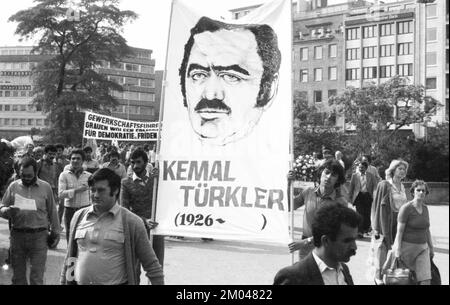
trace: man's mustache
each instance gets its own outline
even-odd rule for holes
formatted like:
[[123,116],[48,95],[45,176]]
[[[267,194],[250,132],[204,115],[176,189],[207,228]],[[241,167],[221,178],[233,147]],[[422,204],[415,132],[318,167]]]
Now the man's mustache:
[[229,113],[231,112],[231,108],[229,107],[219,99],[211,99],[213,100],[206,99],[202,99],[196,106],[194,110],[198,112],[204,109],[214,109],[228,112]]

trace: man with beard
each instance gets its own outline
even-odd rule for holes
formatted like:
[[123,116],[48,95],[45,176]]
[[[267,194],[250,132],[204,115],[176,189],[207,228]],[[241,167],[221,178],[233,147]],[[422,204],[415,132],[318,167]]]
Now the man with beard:
[[37,161],[37,165],[38,169],[37,173],[39,179],[43,180],[50,184],[55,195],[55,200],[57,197],[57,192],[58,170],[55,160],[56,155],[57,151],[56,147],[53,145],[46,145],[44,151],[44,155],[42,159]]
[[192,129],[202,143],[221,146],[237,141],[247,136],[258,123],[262,115],[270,106],[276,95],[278,87],[278,78],[281,61],[281,53],[278,47],[278,37],[270,26],[257,24],[245,25],[226,24],[203,16],[191,30],[191,35],[185,46],[184,57],[179,71],[181,88],[185,106],[187,110]]
[[[147,169],[148,161],[148,157],[145,151],[137,148],[130,156],[131,163],[130,167],[132,168],[133,172],[132,176],[122,180],[120,196],[120,202],[123,207],[128,209],[143,219],[147,229],[148,234],[150,235],[150,230],[156,227],[157,223],[151,221],[152,216],[153,192],[154,178],[158,176],[158,169],[154,168],[150,173]],[[155,235],[153,238],[153,248],[161,266],[163,266],[164,258],[164,236]]]
[[53,242],[52,247],[59,242],[60,224],[58,219],[56,207],[51,186],[46,182],[37,178],[37,165],[35,160],[31,158],[25,157],[20,161],[19,166],[20,179],[12,182],[6,191],[0,209],[0,216],[9,219],[12,225],[11,236],[11,257],[13,272],[12,283],[16,285],[28,285],[26,273],[27,267],[27,260],[30,259],[30,285],[44,285],[44,274],[47,255],[47,249],[48,229],[51,228],[51,235]]
[[351,256],[355,255],[357,249],[356,242],[358,226],[361,221],[361,216],[351,209],[335,204],[326,204],[319,209],[315,215],[312,225],[312,232],[314,239],[314,250],[304,259],[291,266],[284,268],[277,273],[274,280],[274,285],[353,285],[353,281],[348,268],[345,263],[349,261]]

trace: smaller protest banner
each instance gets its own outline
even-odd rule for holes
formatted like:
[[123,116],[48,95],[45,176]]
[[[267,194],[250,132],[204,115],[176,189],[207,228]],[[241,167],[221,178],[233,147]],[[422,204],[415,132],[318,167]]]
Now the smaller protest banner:
[[140,122],[120,119],[118,118],[102,115],[90,112],[85,112],[85,118],[83,134],[83,138],[90,139],[110,140],[121,141],[156,141],[158,137],[159,127],[159,122]]

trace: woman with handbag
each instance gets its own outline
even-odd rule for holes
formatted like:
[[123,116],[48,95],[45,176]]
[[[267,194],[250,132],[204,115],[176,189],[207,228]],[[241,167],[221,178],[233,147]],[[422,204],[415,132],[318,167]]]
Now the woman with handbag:
[[375,284],[383,284],[381,271],[386,260],[388,250],[390,250],[395,239],[397,227],[397,218],[399,210],[408,201],[402,181],[406,176],[408,168],[408,163],[401,159],[392,160],[389,167],[386,171],[386,180],[381,181],[378,185],[375,193],[375,197],[372,205],[371,220],[374,235],[378,238],[381,233],[383,240],[376,252],[376,261]]
[[398,216],[397,235],[392,249],[396,257],[400,258],[403,263],[411,270],[415,271],[418,284],[425,285],[430,285],[431,279],[431,259],[434,255],[434,251],[429,228],[430,226],[429,212],[425,202],[426,195],[429,194],[429,189],[426,183],[421,180],[417,180],[411,185],[410,192],[415,198],[401,207]]

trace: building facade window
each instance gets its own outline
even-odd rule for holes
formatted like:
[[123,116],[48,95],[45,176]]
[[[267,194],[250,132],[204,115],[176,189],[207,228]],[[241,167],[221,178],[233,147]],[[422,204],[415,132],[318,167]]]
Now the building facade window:
[[139,99],[142,101],[147,101],[154,102],[155,100],[155,94],[151,93],[142,93],[141,91]]
[[384,66],[380,66],[379,68],[380,72],[379,74],[380,78],[389,78],[393,76],[395,72],[394,65],[386,65]]
[[360,28],[358,27],[356,28],[352,28],[346,29],[346,40],[356,40],[360,38]]
[[329,50],[328,48],[329,56],[330,58],[334,58],[337,57],[337,46],[336,44],[333,44],[329,45]]
[[427,52],[426,55],[426,65],[429,66],[433,66],[437,64],[437,53],[435,52]]
[[377,55],[377,47],[375,46],[372,46],[368,47],[364,47],[363,50],[363,58],[366,59],[371,58],[375,58]]
[[358,48],[351,48],[346,50],[346,60],[355,60],[360,59],[360,49]]
[[399,43],[397,48],[397,52],[399,56],[402,55],[408,55],[413,54],[413,47],[412,42],[407,42],[409,43]]
[[323,50],[322,46],[315,46],[314,49],[314,58],[317,59],[322,59],[322,56]]
[[377,67],[364,67],[363,70],[363,79],[372,79],[377,78]]
[[10,105],[4,105],[5,111],[12,111],[10,109]]
[[144,87],[155,88],[155,82],[154,80],[146,79],[140,79],[140,86]]
[[359,68],[352,68],[350,69],[346,69],[346,79],[347,81],[354,80],[358,80],[359,78]]
[[125,70],[128,71],[136,72],[140,72],[139,69],[139,65],[135,64],[126,63],[125,66]]
[[328,70],[328,75],[329,80],[337,80],[337,67],[329,67]]
[[413,21],[403,21],[397,23],[397,34],[400,35],[404,34],[413,33]]
[[330,89],[332,90],[328,90],[328,98],[331,98],[333,96],[337,96],[337,90],[335,89]]
[[437,5],[435,4],[428,4],[430,5],[426,5],[426,13],[428,18],[432,17],[436,17],[437,15]]
[[314,81],[322,81],[322,68],[315,68],[314,71]]
[[431,77],[433,78],[427,78],[426,81],[426,89],[436,89],[437,87],[437,78],[435,77]]
[[427,42],[430,41],[436,41],[437,39],[437,28],[435,27],[431,28],[427,28]]
[[306,47],[304,48],[300,48],[300,59],[301,61],[305,61],[308,60],[308,48]]
[[140,71],[141,73],[154,74],[154,66],[141,65],[141,71]]
[[367,38],[376,37],[376,25],[371,25],[369,26],[364,26],[363,29],[363,38]]
[[5,125],[8,126],[10,125],[10,119],[9,118],[5,118],[4,121],[5,121]]
[[313,95],[314,101],[314,103],[321,103],[322,101],[322,91],[314,91],[314,97]]
[[34,125],[33,122],[35,120],[32,119],[28,119],[28,126],[33,126]]
[[308,82],[308,70],[306,69],[302,69],[304,70],[300,70],[300,82],[304,83],[307,82]]
[[409,64],[401,64],[397,65],[397,74],[400,76],[412,76],[413,74],[413,64],[411,63]]
[[389,36],[394,35],[394,24],[392,23],[387,23],[385,24],[380,24],[380,35],[381,37],[385,36]]
[[388,44],[386,45],[380,45],[380,57],[387,57],[394,56],[394,45],[392,44]]
[[126,77],[125,80],[125,84],[128,85],[139,86],[139,79],[130,77]]

